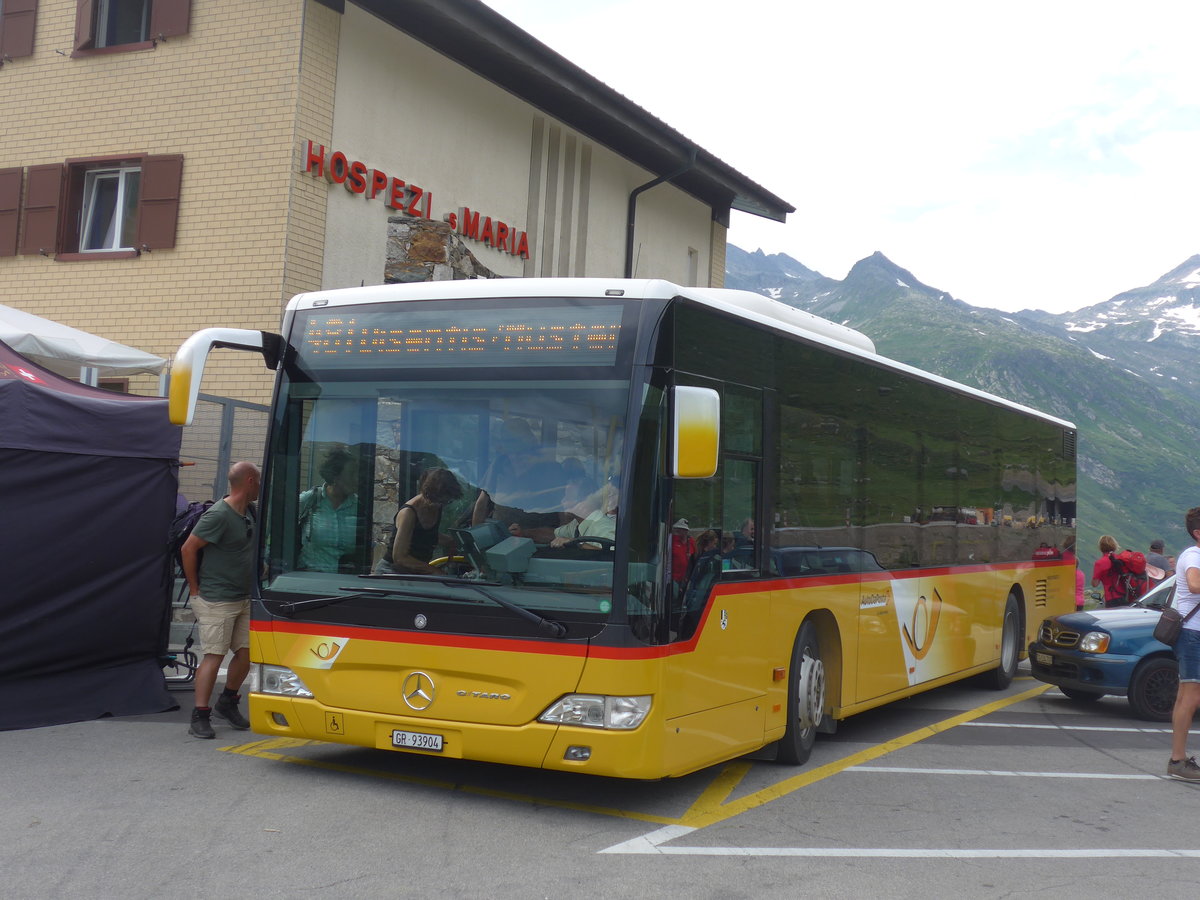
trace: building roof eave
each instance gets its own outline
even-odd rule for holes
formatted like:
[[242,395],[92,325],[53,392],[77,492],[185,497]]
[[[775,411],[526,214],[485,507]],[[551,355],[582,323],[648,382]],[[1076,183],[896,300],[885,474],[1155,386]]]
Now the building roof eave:
[[795,208],[702,148],[665,123],[545,45],[478,0],[350,0],[392,26],[656,175],[679,169],[696,148],[696,161],[692,168],[671,182],[717,210],[733,209],[780,222]]

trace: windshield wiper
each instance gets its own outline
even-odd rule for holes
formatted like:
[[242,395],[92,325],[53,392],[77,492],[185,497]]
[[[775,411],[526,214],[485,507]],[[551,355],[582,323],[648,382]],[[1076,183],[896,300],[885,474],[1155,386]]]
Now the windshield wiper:
[[374,595],[401,593],[408,593],[379,589],[368,589],[355,591],[347,588],[342,588],[349,593],[330,597],[311,598],[307,600],[280,602],[278,613],[282,615],[291,616],[299,609],[313,609],[336,604],[353,599],[359,599]]
[[[392,575],[365,575],[359,577],[366,578],[399,579],[431,582],[471,588],[490,601],[535,625],[539,631],[555,638],[567,637],[567,628],[562,622],[542,616],[495,594],[485,588],[501,586],[494,582],[482,583],[466,579],[440,576],[396,574]],[[291,617],[298,609],[313,609],[336,604],[348,600],[380,595],[428,598],[428,594],[413,590],[366,588],[356,590],[345,588],[347,593],[342,595],[281,603],[279,613]]]
[[[497,582],[481,582],[474,580],[447,576],[398,573],[390,574],[372,574],[358,576],[367,579],[389,579],[438,582],[443,584],[467,587],[473,589],[494,603],[537,626],[539,631],[557,638],[565,637],[568,629],[560,622],[540,615],[524,607],[502,598],[484,588],[502,586]],[[413,592],[396,592],[395,593],[413,596],[426,596]]]

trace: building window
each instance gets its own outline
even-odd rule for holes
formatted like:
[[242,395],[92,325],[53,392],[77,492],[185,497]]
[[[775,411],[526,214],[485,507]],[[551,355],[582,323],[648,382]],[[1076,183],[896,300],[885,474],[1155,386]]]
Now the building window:
[[191,0],[77,0],[74,46],[74,56],[120,51],[149,49],[159,41],[188,32],[190,15]]
[[[31,166],[26,173],[20,247],[21,254],[38,254],[64,260],[131,257],[141,252],[174,247],[182,183],[183,156],[133,154],[129,156],[71,160],[65,163]],[[4,186],[18,181],[0,169],[0,256],[3,252],[5,216]]]
[[98,48],[141,42],[148,40],[150,0],[99,0],[96,4],[94,46]]
[[137,212],[141,172],[140,166],[123,168],[91,170],[85,173],[80,225],[81,239],[80,252],[128,249],[136,249]]

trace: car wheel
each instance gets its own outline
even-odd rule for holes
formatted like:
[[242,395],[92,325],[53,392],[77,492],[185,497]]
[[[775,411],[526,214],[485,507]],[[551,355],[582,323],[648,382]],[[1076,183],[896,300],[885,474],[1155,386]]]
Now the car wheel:
[[1008,687],[1014,679],[1017,669],[1019,649],[1019,626],[1020,622],[1016,597],[1010,593],[1005,604],[1001,627],[1000,663],[996,668],[984,674],[984,683],[993,689],[1002,690]]
[[1106,695],[1102,692],[1064,687],[1060,686],[1059,689],[1066,697],[1073,701],[1083,703],[1089,703],[1097,701]]
[[812,623],[805,623],[797,634],[791,659],[787,711],[788,715],[787,730],[778,744],[776,760],[782,763],[796,765],[805,763],[810,756],[823,715],[825,699],[825,671],[821,658],[816,629]]
[[1134,712],[1139,718],[1155,721],[1170,721],[1178,688],[1178,665],[1175,658],[1160,656],[1144,660],[1135,671],[1130,682],[1128,700]]

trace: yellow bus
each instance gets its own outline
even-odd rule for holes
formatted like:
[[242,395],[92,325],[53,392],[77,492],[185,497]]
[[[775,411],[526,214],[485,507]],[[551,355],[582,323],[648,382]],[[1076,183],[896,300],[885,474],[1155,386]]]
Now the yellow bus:
[[[1044,557],[1074,536],[1076,435],[1072,424],[882,357],[863,334],[753,293],[684,287],[657,280],[507,279],[395,285],[311,292],[289,301],[280,334],[211,328],[191,336],[177,354],[169,387],[173,422],[190,421],[205,360],[214,346],[259,351],[276,374],[260,521],[261,577],[254,596],[248,712],[255,732],[405,752],[642,779],[677,776],[757,750],[793,765],[806,762],[816,737],[851,715],[960,679],[979,675],[998,688],[1008,686],[1038,621],[1073,608],[1074,561]],[[453,473],[462,495],[442,509],[434,575],[391,564],[397,509],[418,493],[421,474],[436,467]]]

